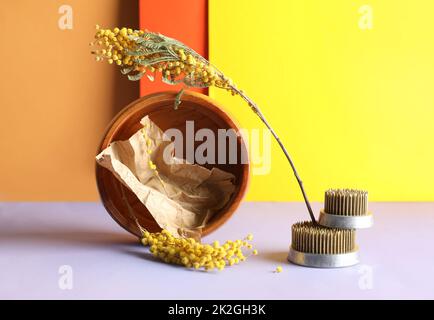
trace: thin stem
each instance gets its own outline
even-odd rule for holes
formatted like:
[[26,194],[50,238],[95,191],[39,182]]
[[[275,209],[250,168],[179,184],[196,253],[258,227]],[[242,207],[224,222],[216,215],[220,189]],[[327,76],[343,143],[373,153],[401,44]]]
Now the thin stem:
[[303,183],[299,176],[294,164],[288,152],[277,134],[273,129],[264,116],[257,105],[241,90],[240,90],[235,86],[231,84],[230,88],[240,95],[249,105],[252,109],[266,126],[276,140],[286,157],[289,163],[296,178],[301,191],[308,211],[312,222],[316,224],[316,220],[312,209],[303,185]]

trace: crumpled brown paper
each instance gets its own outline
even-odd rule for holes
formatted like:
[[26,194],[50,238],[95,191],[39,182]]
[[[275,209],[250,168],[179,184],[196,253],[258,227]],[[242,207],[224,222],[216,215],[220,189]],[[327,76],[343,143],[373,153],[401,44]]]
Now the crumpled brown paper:
[[[141,121],[143,128],[135,133],[129,140],[113,142],[96,157],[96,162],[111,171],[124,185],[130,189],[147,208],[160,227],[166,229],[176,236],[180,236],[190,231],[195,232],[204,226],[214,213],[226,205],[235,189],[234,180],[234,175],[216,168],[208,169],[199,165],[191,164],[174,156],[174,144],[146,115]],[[156,170],[151,169],[150,160],[156,165]]]

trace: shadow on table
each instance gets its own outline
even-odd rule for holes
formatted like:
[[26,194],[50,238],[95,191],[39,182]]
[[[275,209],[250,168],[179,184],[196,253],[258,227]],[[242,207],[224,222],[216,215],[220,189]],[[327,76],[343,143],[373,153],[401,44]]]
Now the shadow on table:
[[12,245],[29,244],[50,245],[58,247],[73,246],[79,246],[85,248],[96,248],[111,245],[111,246],[116,245],[122,246],[136,244],[139,242],[132,236],[127,234],[110,232],[102,232],[99,230],[81,230],[65,229],[67,230],[45,231],[29,231],[23,230],[12,232],[2,231],[0,234],[0,243]]
[[140,245],[139,246],[133,247],[126,247],[118,248],[118,251],[136,258],[164,265],[164,267],[181,269],[185,267],[183,267],[179,265],[165,263],[156,257],[151,254],[151,253]]
[[135,259],[139,258],[157,263],[163,263],[145,249],[135,237],[126,233],[106,232],[87,230],[63,229],[65,230],[48,231],[22,230],[14,232],[1,231],[0,236],[0,246],[7,244],[9,247],[14,246],[44,246],[49,248],[54,247],[57,249],[75,248],[80,249],[101,249],[108,250],[125,255],[129,255]]
[[287,261],[288,251],[264,251],[259,253],[262,259],[278,263],[287,263]]

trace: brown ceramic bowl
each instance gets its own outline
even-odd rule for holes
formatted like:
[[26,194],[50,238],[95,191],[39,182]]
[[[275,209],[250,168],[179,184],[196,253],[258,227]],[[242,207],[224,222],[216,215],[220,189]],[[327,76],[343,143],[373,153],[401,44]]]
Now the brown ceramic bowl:
[[[98,153],[104,149],[112,142],[118,140],[126,140],[141,128],[140,121],[146,115],[163,130],[171,128],[177,128],[185,134],[185,121],[194,120],[195,131],[202,128],[209,128],[215,132],[219,129],[232,129],[239,130],[228,114],[223,111],[216,102],[203,94],[187,91],[182,96],[182,102],[178,109],[174,109],[174,102],[177,92],[164,92],[147,95],[133,102],[121,111],[110,123],[99,146]],[[102,202],[108,212],[118,224],[134,235],[141,236],[138,228],[122,198],[122,192],[120,188],[123,188],[129,204],[138,216],[139,223],[148,230],[152,232],[160,231],[159,227],[147,209],[130,190],[125,187],[106,169],[96,164],[96,179],[99,192]],[[212,165],[235,175],[236,189],[228,203],[211,218],[203,230],[203,235],[208,234],[216,229],[229,219],[239,205],[247,189],[249,178],[249,165],[241,163],[240,158],[241,150],[247,150],[241,135],[237,138],[238,164],[220,164]]]

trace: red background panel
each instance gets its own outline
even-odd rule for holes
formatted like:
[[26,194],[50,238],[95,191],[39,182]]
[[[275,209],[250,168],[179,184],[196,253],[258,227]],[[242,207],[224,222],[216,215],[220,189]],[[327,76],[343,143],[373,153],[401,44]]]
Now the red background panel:
[[[140,0],[139,4],[140,22],[140,29],[146,29],[153,32],[159,32],[163,34],[176,39],[184,43],[206,58],[208,57],[208,0],[186,0],[182,1],[166,0]],[[162,82],[157,78],[153,83],[146,77],[141,79],[140,88],[140,92],[141,96],[158,91],[172,90],[182,88],[182,85],[175,86],[166,84]],[[195,89],[194,90],[207,94],[207,89]]]

